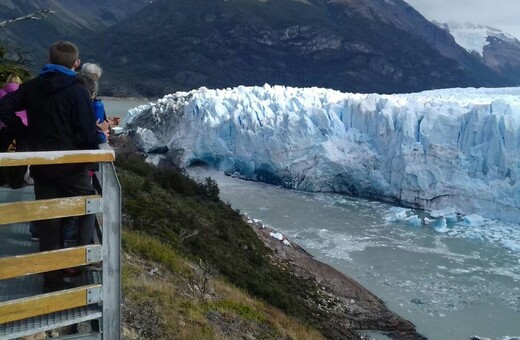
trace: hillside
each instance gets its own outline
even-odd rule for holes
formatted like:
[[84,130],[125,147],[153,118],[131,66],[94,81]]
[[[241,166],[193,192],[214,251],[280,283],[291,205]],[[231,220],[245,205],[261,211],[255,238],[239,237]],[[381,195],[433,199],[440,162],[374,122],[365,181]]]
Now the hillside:
[[271,244],[262,242],[251,226],[244,222],[241,215],[218,199],[218,188],[213,180],[207,179],[202,183],[194,182],[175,169],[159,169],[145,164],[136,154],[126,155],[119,152],[116,164],[123,191],[124,238],[122,243],[126,254],[123,276],[125,320],[139,339],[169,339],[174,329],[179,332],[178,325],[182,325],[178,338],[183,338],[183,329],[204,339],[238,337],[236,332],[250,332],[255,338],[312,339],[321,337],[359,339],[355,330],[372,329],[392,331],[419,339],[412,325],[387,309],[382,302],[355,282],[343,276],[329,267],[319,263],[308,265],[314,261],[309,255],[294,248],[282,251]]
[[511,35],[498,29],[492,27],[467,23],[465,24],[451,22],[446,24],[438,24],[452,34],[457,42],[461,46],[478,57],[485,65],[499,73],[504,77],[509,79],[516,84],[520,83],[520,41]]
[[[458,45],[447,31],[430,22],[403,0],[308,0],[304,1],[234,0],[211,2],[200,0],[153,0],[68,1],[46,0],[12,2],[8,0],[0,0],[0,20],[30,13],[47,7],[56,12],[43,20],[34,20],[14,24],[2,29],[2,43],[26,52],[33,59],[32,71],[36,73],[46,58],[46,47],[57,39],[71,39],[79,44],[82,60],[101,63],[105,70],[101,83],[101,94],[111,96],[157,97],[179,90],[188,90],[202,86],[218,88],[246,85],[280,84],[301,87],[318,86],[353,92],[374,92],[383,93],[412,92],[434,88],[479,86],[502,86],[514,84],[516,80],[509,76],[507,65],[499,69],[490,66]],[[493,60],[500,59],[500,55],[490,55]],[[515,51],[504,51],[509,56]]]
[[353,92],[369,92],[388,93],[417,91],[431,88],[504,85],[508,82],[455,43],[451,35],[428,21],[402,0],[386,1],[342,1],[320,0],[298,1],[286,0],[278,1],[234,0],[214,2],[199,0],[157,0],[130,18],[87,40],[85,50],[89,59],[99,60],[108,71],[101,81],[105,96],[159,96],[179,90],[187,90],[200,87],[220,88],[244,85],[281,84],[300,87],[318,86]]
[[10,50],[14,45],[18,50],[26,52],[32,63],[31,68],[34,73],[38,72],[47,59],[47,49],[54,41],[68,39],[77,42],[120,22],[139,10],[151,1],[147,0],[92,0],[88,1],[74,0],[61,1],[57,0],[0,0],[0,21],[24,16],[46,8],[54,12],[41,20],[26,20],[14,23],[1,28],[0,44],[6,45]]

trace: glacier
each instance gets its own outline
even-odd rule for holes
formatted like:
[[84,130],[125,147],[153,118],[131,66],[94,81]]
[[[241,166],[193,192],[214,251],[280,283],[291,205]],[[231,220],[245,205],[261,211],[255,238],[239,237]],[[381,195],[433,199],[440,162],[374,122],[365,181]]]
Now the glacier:
[[515,223],[520,222],[520,88],[458,88],[426,91],[418,93],[384,95],[378,94],[344,93],[324,88],[298,88],[266,85],[259,86],[213,89],[201,88],[187,92],[176,92],[151,103],[130,110],[125,128],[139,149],[147,153],[150,161],[157,163],[164,160],[186,167],[196,164],[206,164],[246,179],[261,181],[299,190],[343,193],[378,199],[409,207],[431,210],[451,209],[463,215],[476,214]]

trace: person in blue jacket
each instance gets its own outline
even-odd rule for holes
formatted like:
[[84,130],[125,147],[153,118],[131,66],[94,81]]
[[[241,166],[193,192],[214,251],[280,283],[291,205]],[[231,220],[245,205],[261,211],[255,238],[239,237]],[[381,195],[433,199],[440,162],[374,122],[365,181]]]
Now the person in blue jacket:
[[[80,64],[79,51],[75,44],[67,41],[58,41],[49,47],[49,64],[45,65],[37,77],[20,85],[19,90],[6,95],[0,102],[0,120],[17,136],[21,136],[26,138],[29,151],[53,151],[95,149],[102,143],[106,142],[108,130],[107,124],[96,125],[91,99],[87,90],[78,80],[74,71]],[[94,194],[94,190],[88,172],[88,164],[58,164],[30,166],[31,175],[34,180],[34,188],[36,200]],[[62,219],[58,219],[35,221],[40,231],[39,242],[41,252],[60,248],[60,232]],[[78,218],[78,245],[90,244],[91,239],[94,215],[86,215]],[[44,272],[44,290],[50,291],[60,289],[64,286],[64,271]],[[25,109],[27,113],[28,125],[26,127],[15,113]]]
[[[119,117],[109,117],[107,118],[104,106],[104,104],[101,99],[97,97],[97,89],[96,93],[93,99],[94,112],[99,122],[106,121],[108,122],[110,128],[119,125],[120,119]],[[80,70],[80,75],[92,78],[96,83],[96,87],[98,87],[98,82],[103,72],[103,71],[100,65],[95,63],[84,63]]]

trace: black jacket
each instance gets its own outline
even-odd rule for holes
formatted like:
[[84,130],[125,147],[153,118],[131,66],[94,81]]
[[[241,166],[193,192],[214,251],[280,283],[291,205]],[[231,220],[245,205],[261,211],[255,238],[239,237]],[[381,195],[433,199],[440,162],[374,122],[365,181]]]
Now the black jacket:
[[[48,151],[97,149],[98,144],[105,142],[103,136],[97,129],[92,103],[88,93],[84,86],[73,76],[58,72],[48,72],[20,85],[18,90],[7,95],[0,101],[0,119],[13,133],[17,137],[26,137],[29,151]],[[48,171],[54,178],[79,169],[73,166],[60,165],[48,167]],[[26,128],[14,113],[23,110],[27,111],[28,125]],[[52,174],[55,169],[58,173]]]

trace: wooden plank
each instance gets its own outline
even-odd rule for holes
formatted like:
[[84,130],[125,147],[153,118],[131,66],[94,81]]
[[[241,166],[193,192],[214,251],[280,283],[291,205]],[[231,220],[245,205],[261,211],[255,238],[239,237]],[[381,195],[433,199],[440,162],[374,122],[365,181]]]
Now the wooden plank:
[[61,269],[66,268],[75,267],[88,264],[87,259],[87,250],[95,251],[95,248],[101,248],[100,244],[99,245],[83,246],[23,255],[0,258],[0,280],[21,276],[34,274]]
[[89,289],[100,288],[102,285],[91,285],[87,286],[70,289],[57,292],[4,302],[0,303],[0,324],[36,316],[64,310],[87,305],[88,304],[87,293]]
[[80,196],[65,198],[42,200],[8,203],[0,204],[0,224],[6,224],[58,218],[72,216],[80,216],[86,214],[86,200],[101,199],[100,195],[90,195],[88,196]]
[[115,160],[115,152],[111,149],[105,149],[101,150],[82,150],[60,151],[34,152],[16,152],[0,153],[0,166],[36,165],[60,164],[81,163],[111,162]]

